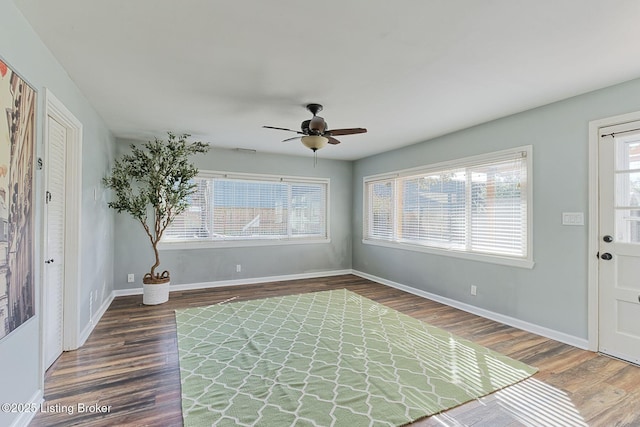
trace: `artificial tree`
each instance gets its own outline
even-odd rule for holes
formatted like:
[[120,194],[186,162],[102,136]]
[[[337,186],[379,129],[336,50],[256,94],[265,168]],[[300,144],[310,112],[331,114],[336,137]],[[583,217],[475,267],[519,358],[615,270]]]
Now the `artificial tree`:
[[161,284],[170,282],[170,275],[168,271],[156,272],[160,264],[158,245],[166,229],[175,218],[186,209],[188,196],[196,191],[196,186],[192,181],[199,171],[189,160],[189,156],[200,153],[206,153],[210,148],[208,144],[200,142],[187,143],[188,134],[176,135],[169,131],[167,141],[156,138],[152,141],[148,141],[141,148],[131,144],[131,152],[123,155],[115,161],[111,174],[104,179],[104,185],[114,191],[114,200],[107,204],[118,212],[127,212],[141,223],[150,241],[155,257],[155,262],[148,273],[144,274],[143,284]]

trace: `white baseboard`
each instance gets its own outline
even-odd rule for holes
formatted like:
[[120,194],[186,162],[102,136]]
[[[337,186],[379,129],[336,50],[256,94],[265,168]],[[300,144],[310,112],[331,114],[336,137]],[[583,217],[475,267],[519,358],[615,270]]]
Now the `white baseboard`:
[[534,324],[477,307],[448,298],[437,295],[395,282],[365,273],[359,271],[353,270],[351,274],[388,286],[434,301],[492,320],[529,332],[564,343],[582,349],[588,350],[588,340]]
[[[24,411],[11,423],[10,427],[27,427],[36,415],[38,411]],[[43,396],[43,390],[37,390],[32,397],[28,402],[22,402],[25,406],[39,409],[44,401]]]
[[[582,349],[588,350],[588,340],[508,316],[497,313],[455,300],[441,296],[362,272],[350,269],[346,269],[286,275],[216,281],[174,285],[170,285],[170,292],[231,286],[304,279],[351,274],[425,298],[492,320]],[[115,290],[107,304],[102,306],[100,312],[100,318],[113,299],[113,297],[142,294],[142,287],[133,289]],[[86,335],[82,335],[84,341],[93,328],[92,326]],[[98,322],[94,321],[93,326]]]
[[[170,286],[170,292],[200,289],[242,285],[272,282],[313,278],[352,274],[352,269],[346,269],[344,270],[335,270],[287,275],[240,279],[176,285]],[[97,324],[113,301],[115,297],[142,294],[142,288],[133,288],[135,289],[117,290],[112,291],[108,298],[103,303],[99,309],[92,317],[90,322],[86,326],[81,333],[78,348],[84,344]]]
[[115,292],[111,292],[108,298],[105,300],[96,313],[94,313],[90,321],[86,326],[81,333],[80,338],[78,345],[78,348],[82,346],[86,341],[95,327],[109,307],[113,300],[115,296]]
[[[295,280],[323,277],[335,276],[339,275],[352,274],[354,270],[348,269],[343,270],[334,270],[295,274],[250,278],[195,283],[175,285],[170,285],[170,292],[191,290],[243,285],[282,281]],[[114,291],[115,296],[142,295],[142,288],[131,289],[119,290]]]

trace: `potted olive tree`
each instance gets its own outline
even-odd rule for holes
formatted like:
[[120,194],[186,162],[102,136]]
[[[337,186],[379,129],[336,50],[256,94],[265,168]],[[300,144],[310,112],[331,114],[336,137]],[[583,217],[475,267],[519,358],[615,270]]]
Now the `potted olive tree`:
[[168,300],[170,277],[169,271],[157,272],[160,262],[158,244],[168,226],[188,206],[187,197],[196,191],[195,184],[191,181],[199,171],[189,160],[190,155],[207,152],[210,148],[208,144],[200,142],[187,143],[188,134],[178,135],[168,132],[168,140],[164,141],[157,138],[153,141],[148,141],[141,148],[131,144],[131,152],[123,155],[115,161],[111,174],[103,180],[105,186],[114,191],[114,200],[107,204],[118,212],[127,212],[141,223],[150,241],[155,257],[155,261],[150,270],[143,278],[143,303],[148,305],[161,304]]

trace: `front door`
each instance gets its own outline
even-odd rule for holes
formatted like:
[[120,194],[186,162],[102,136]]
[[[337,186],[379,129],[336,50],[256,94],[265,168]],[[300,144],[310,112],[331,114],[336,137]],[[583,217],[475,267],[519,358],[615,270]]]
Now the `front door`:
[[600,129],[599,146],[599,266],[598,270],[599,306],[599,351],[603,353],[635,363],[640,365],[640,121]]

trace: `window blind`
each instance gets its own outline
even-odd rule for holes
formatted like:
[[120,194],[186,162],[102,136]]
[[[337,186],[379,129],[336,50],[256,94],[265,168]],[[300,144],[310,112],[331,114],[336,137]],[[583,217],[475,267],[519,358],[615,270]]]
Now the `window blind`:
[[367,190],[369,205],[367,221],[368,227],[368,235],[374,238],[389,239],[393,238],[394,209],[394,188],[395,184],[393,180],[385,180],[368,183]]
[[365,179],[364,238],[401,244],[416,245],[458,251],[524,258],[528,256],[528,230],[527,151],[517,151],[484,156],[480,159],[464,159],[458,162],[449,162],[443,167],[428,166],[420,169],[401,172],[380,178],[373,177]]
[[198,190],[189,198],[187,209],[173,221],[166,231],[163,240],[167,242],[179,242],[210,240],[246,240],[327,238],[327,201],[328,183],[324,181],[305,180],[301,183],[294,180],[277,180],[272,177],[255,177],[245,176],[238,178],[198,176],[194,181]]

